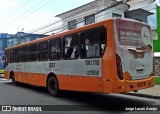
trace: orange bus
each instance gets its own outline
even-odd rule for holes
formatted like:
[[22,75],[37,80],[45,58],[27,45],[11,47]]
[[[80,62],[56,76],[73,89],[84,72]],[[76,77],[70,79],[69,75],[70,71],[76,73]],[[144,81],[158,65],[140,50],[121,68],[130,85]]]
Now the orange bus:
[[87,92],[114,93],[123,93],[131,91],[135,91],[155,86],[155,79],[153,67],[153,47],[151,35],[151,31],[150,27],[146,24],[138,21],[128,19],[116,18],[106,20],[83,27],[71,30],[61,33],[43,38],[23,44],[21,44],[5,49],[5,68],[4,75],[5,79],[12,79],[12,83],[15,84],[18,82],[39,86],[47,87],[49,93],[53,96],[57,96],[60,90],[82,91]]

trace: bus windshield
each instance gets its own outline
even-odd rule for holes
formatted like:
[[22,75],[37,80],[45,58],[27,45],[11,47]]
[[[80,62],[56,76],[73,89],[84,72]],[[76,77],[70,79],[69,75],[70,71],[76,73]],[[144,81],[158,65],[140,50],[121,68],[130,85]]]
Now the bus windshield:
[[116,22],[116,28],[115,28],[117,33],[116,42],[116,53],[120,56],[122,63],[123,72],[129,72],[130,76],[131,74],[132,79],[139,79],[146,78],[151,75],[152,72],[153,74],[153,53],[152,49],[153,45],[152,43],[151,32],[150,27],[146,24],[141,22],[135,21],[130,21],[117,19]]

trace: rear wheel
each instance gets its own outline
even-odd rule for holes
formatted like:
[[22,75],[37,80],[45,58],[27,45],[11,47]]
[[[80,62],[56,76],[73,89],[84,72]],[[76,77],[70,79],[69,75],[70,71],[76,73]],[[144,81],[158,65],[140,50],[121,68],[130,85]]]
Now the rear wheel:
[[48,91],[51,96],[56,96],[54,97],[58,96],[59,92],[59,87],[57,79],[53,76],[48,79],[47,87]]

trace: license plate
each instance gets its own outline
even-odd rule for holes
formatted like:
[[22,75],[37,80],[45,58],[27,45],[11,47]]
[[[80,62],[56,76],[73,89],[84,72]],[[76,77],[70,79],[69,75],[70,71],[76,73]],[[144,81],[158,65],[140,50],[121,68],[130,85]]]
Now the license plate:
[[137,86],[140,87],[146,86],[146,82],[141,82],[137,83]]

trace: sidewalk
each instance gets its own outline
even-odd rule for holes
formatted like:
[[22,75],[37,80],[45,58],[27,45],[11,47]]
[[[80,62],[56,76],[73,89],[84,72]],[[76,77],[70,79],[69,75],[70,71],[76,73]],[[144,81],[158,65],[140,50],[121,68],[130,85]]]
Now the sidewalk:
[[154,87],[142,90],[138,90],[138,92],[131,92],[125,94],[131,95],[143,97],[153,98],[158,99],[160,99],[160,85],[155,85]]

